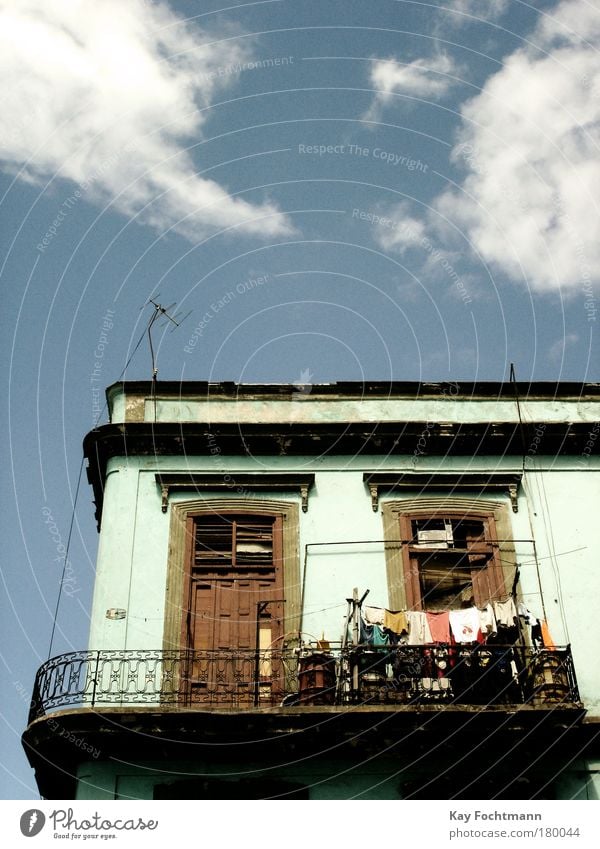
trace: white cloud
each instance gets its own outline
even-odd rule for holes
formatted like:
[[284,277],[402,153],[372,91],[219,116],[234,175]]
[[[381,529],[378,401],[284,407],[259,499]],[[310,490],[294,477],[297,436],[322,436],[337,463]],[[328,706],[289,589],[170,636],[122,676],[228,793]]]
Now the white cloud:
[[373,60],[370,73],[370,82],[376,90],[375,98],[363,120],[378,120],[383,106],[391,102],[395,96],[404,94],[418,98],[438,99],[444,96],[452,85],[456,83],[459,69],[452,59],[444,53],[429,59],[417,59],[409,63],[402,63],[394,58]]
[[556,361],[564,359],[567,348],[572,347],[579,342],[579,335],[574,333],[570,333],[552,343],[548,350],[548,355],[549,359]]
[[445,54],[429,59],[418,59],[408,64],[401,64],[395,59],[383,60],[374,62],[371,71],[371,81],[377,87],[379,96],[384,97],[390,97],[395,93],[405,93],[417,96],[426,96],[435,97],[445,94],[454,80],[448,76],[456,72],[455,63]]
[[421,271],[422,276],[429,281],[445,284],[449,294],[467,304],[473,302],[473,296],[479,297],[480,293],[476,282],[471,276],[458,272],[463,262],[463,253],[445,250],[443,246],[443,238],[439,238],[440,228],[429,211],[423,220],[412,216],[409,202],[404,201],[372,217],[375,227],[374,240],[382,250],[402,255],[409,249],[415,249],[423,260]]
[[396,252],[402,254],[409,248],[420,246],[426,235],[424,222],[411,215],[409,206],[407,202],[401,202],[385,211],[385,216],[377,216],[375,227],[375,241],[383,250]]
[[443,7],[450,10],[460,13],[460,15],[444,16],[444,20],[455,24],[466,23],[470,22],[470,16],[483,21],[499,19],[507,9],[509,4],[508,0],[447,0]]
[[595,0],[562,0],[555,8],[545,13],[541,18],[536,31],[537,38],[545,45],[554,44],[558,46],[561,43],[580,44],[587,41],[596,41],[600,36],[600,4]]
[[191,239],[208,230],[235,225],[246,233],[270,236],[291,232],[290,224],[272,203],[256,204],[229,195],[217,182],[201,177],[185,145],[198,141],[216,91],[235,76],[232,66],[249,60],[249,50],[233,31],[210,36],[178,18],[163,2],[149,4],[141,0],[0,0],[0,76],[3,82],[1,102],[0,161],[15,174],[22,166],[21,179],[40,180],[55,174],[89,186],[86,196],[102,202],[114,199],[115,208],[161,229],[173,226]]
[[468,170],[460,190],[445,191],[435,202],[438,211],[464,230],[479,255],[505,273],[542,291],[566,287],[581,289],[599,278],[600,258],[600,51],[600,9],[582,0],[566,0],[544,18],[530,38],[530,47],[513,52],[505,61],[501,70],[488,79],[480,95],[466,102],[461,109],[463,124],[459,142],[453,150],[453,159]]

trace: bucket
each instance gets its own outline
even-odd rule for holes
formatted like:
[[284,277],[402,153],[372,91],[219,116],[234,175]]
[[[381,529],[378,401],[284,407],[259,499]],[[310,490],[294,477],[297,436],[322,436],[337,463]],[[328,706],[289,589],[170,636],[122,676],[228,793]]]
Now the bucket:
[[336,683],[336,668],[334,658],[327,654],[321,653],[314,653],[300,658],[298,675],[299,685],[299,702],[303,704],[326,705],[334,704]]

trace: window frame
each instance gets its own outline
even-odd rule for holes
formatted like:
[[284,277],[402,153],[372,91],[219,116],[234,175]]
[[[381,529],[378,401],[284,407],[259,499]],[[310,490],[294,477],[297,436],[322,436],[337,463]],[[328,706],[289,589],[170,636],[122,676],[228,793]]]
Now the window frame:
[[468,520],[488,520],[492,528],[493,538],[497,545],[495,549],[495,565],[498,570],[497,575],[503,577],[504,599],[509,594],[515,578],[517,567],[511,520],[511,506],[508,499],[500,500],[426,492],[401,499],[382,500],[381,509],[388,589],[388,607],[396,610],[411,609],[409,601],[415,601],[416,593],[407,593],[406,574],[408,569],[406,546],[401,542],[411,537],[410,523],[406,528],[405,521],[453,515]]
[[[402,541],[402,553],[407,610],[427,610],[427,604],[423,597],[421,585],[421,557],[440,551],[433,546],[419,546],[413,542],[413,529],[412,525],[415,520],[426,520],[445,519],[482,523],[485,539],[484,546],[489,546],[491,556],[485,566],[472,566],[470,571],[473,591],[473,602],[475,606],[483,608],[488,602],[506,599],[507,594],[505,577],[499,561],[499,552],[493,512],[476,516],[469,512],[447,509],[440,511],[415,511],[399,514],[400,537]],[[473,554],[479,553],[474,544]]]
[[163,639],[163,650],[182,648],[182,619],[186,614],[187,594],[189,590],[189,574],[193,544],[193,518],[213,513],[232,513],[238,515],[251,515],[271,516],[281,524],[281,545],[277,554],[281,561],[284,607],[283,633],[290,636],[287,642],[292,645],[299,628],[301,599],[300,592],[299,503],[293,502],[256,498],[258,499],[197,499],[172,503],[171,512],[166,581]]
[[[222,570],[254,571],[267,568],[275,570],[281,568],[281,518],[268,513],[264,514],[253,513],[249,514],[239,511],[222,510],[214,513],[205,513],[189,518],[192,541],[191,571],[200,570],[211,572],[218,572]],[[255,528],[268,529],[269,546],[265,552],[266,559],[243,559],[242,538],[244,529],[254,524]],[[226,538],[221,529],[226,528],[229,548],[213,548],[200,544],[200,529],[204,526],[206,537],[212,536]]]

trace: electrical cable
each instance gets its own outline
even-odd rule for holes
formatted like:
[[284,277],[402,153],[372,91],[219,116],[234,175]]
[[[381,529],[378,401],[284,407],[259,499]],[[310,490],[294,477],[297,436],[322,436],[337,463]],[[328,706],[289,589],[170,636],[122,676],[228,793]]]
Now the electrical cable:
[[[48,659],[50,659],[58,620],[58,615],[62,594],[66,570],[69,560],[69,554],[81,481],[85,457],[81,458],[76,489],[71,516],[68,536],[65,551],[64,561],[55,609],[49,646]],[[145,328],[119,376],[116,382],[120,381],[124,375],[135,354],[139,348],[149,328]],[[102,416],[109,402],[105,400],[104,405],[98,417],[97,423]]]
[[[142,342],[148,331],[147,327],[142,333],[137,343],[125,365],[116,381],[117,383],[120,382],[123,377],[135,354],[139,348]],[[107,407],[108,402],[109,401],[105,400],[104,405],[98,416],[97,422],[99,421]]]
[[[545,612],[544,596],[539,573],[539,560],[544,559],[550,560],[556,586],[557,600],[559,606],[560,616],[567,643],[570,643],[568,624],[563,599],[562,583],[557,558],[562,555],[570,552],[557,553],[553,530],[549,504],[544,479],[544,472],[540,469],[526,469],[523,464],[523,478],[522,482],[526,497],[529,492],[529,499],[532,509],[537,501],[542,523],[544,528],[549,554],[547,558],[535,558],[538,563],[538,581],[542,603]],[[529,522],[533,539],[534,535],[533,522],[530,509],[528,510]],[[531,478],[534,483],[529,483]]]
[[70,546],[74,524],[76,508],[84,463],[84,458],[82,457],[79,471],[70,524],[65,551],[65,555],[63,567],[54,615],[48,654],[48,661],[51,656],[53,642],[57,624],[58,614],[62,591],[69,554]]
[[[154,418],[156,421],[156,386],[157,372],[151,334],[152,326],[160,315],[165,316],[175,327],[179,327],[182,322],[189,314],[179,321],[168,313],[169,307],[165,308],[160,304],[150,299],[155,309],[119,376],[116,382],[120,382],[124,376],[127,369],[146,335],[148,335],[152,360],[153,373],[152,388],[152,395],[154,403]],[[80,465],[76,490],[73,505],[62,573],[59,588],[53,621],[49,647],[48,659],[50,659],[58,619],[58,615],[66,570],[68,562],[71,541],[84,462],[86,458],[82,457]],[[107,407],[109,401],[106,400],[98,416],[94,430],[98,425],[99,421]]]

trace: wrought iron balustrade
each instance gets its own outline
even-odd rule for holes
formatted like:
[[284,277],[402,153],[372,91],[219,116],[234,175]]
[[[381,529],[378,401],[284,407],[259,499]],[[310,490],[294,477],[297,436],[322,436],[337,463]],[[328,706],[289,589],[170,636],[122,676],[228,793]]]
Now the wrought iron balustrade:
[[361,703],[386,703],[409,704],[440,702],[457,705],[499,706],[504,705],[529,704],[539,706],[579,703],[579,695],[570,647],[542,649],[512,645],[508,646],[487,644],[474,646],[451,645],[445,646],[400,646],[385,648],[358,647],[350,651],[347,676],[351,679],[343,685],[350,701]]
[[234,651],[126,650],[74,652],[54,657],[39,668],[34,685],[29,721],[64,707],[130,707],[179,708],[212,707],[219,709],[259,709],[263,707],[362,704],[406,705],[439,702],[457,705],[491,705],[530,704],[538,706],[577,703],[579,698],[570,647],[543,650],[517,646],[399,646],[391,647],[307,648],[300,650]]

